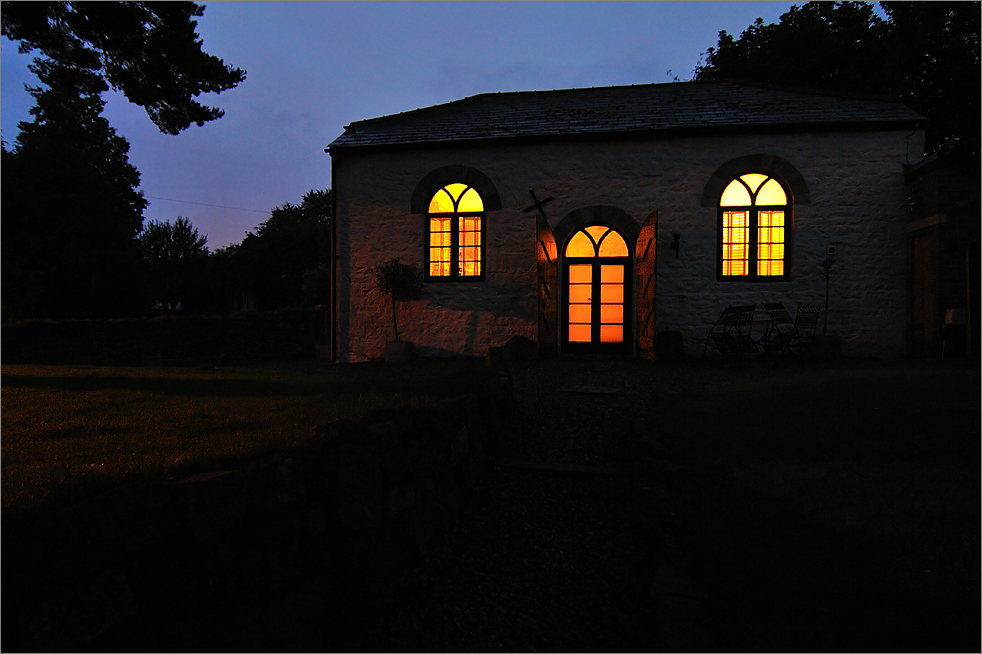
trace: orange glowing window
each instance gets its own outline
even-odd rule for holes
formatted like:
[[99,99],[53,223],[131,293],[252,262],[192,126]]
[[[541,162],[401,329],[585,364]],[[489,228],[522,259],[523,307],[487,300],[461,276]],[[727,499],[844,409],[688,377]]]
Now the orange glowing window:
[[786,272],[786,242],[787,232],[786,218],[790,213],[790,203],[784,186],[775,178],[762,173],[748,173],[730,181],[721,194],[719,206],[719,278],[724,281],[741,279],[749,281],[783,278]]
[[576,233],[566,246],[565,257],[628,257],[628,247],[622,236],[614,230],[604,226],[590,226]]
[[485,225],[484,203],[477,190],[462,183],[451,183],[438,190],[432,197],[428,206],[427,217],[428,242],[427,253],[427,278],[431,280],[480,280],[484,279],[485,243],[484,229]]
[[627,243],[621,234],[607,226],[593,225],[576,232],[568,242],[565,249],[567,284],[567,336],[569,344],[620,344],[625,342],[625,291],[627,264],[624,260],[629,258],[630,252]]

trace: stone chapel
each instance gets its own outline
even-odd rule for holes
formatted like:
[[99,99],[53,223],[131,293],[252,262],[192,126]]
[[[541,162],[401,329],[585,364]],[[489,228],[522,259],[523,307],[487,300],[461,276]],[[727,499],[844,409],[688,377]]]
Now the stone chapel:
[[[910,305],[905,170],[922,161],[925,118],[893,100],[721,81],[482,94],[435,106],[351,123],[330,146],[334,207],[334,360],[351,363],[380,357],[392,335],[391,304],[375,290],[370,268],[389,259],[418,264],[425,284],[422,300],[399,305],[400,336],[426,356],[478,356],[518,335],[536,342],[541,356],[581,354],[652,357],[656,333],[666,330],[681,331],[687,350],[694,350],[727,305],[781,301],[791,312],[797,304],[820,303],[828,332],[840,338],[843,355],[896,356],[908,351]],[[834,252],[827,304],[822,264]]]

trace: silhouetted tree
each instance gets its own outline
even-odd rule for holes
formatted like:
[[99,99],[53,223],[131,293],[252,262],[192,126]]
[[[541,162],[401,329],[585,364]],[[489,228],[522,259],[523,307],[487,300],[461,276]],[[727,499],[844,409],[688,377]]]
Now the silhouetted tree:
[[192,99],[203,92],[221,92],[241,82],[246,74],[203,52],[192,18],[203,14],[204,7],[191,3],[103,2],[2,2],[2,35],[20,42],[20,52],[41,51],[30,67],[45,87],[27,89],[36,100],[31,123],[22,122],[12,151],[3,148],[3,287],[4,317],[87,317],[121,315],[141,311],[142,256],[135,236],[140,232],[145,201],[138,189],[139,173],[128,161],[129,144],[102,117],[102,93],[112,88],[122,91],[130,101],[143,107],[160,131],[174,135],[193,123],[200,125],[223,116],[222,110],[202,105]]
[[178,217],[174,223],[152,221],[146,225],[138,237],[147,265],[147,282],[151,300],[158,302],[166,309],[175,310],[180,302],[185,309],[195,304],[188,301],[202,294],[197,289],[207,290],[208,283],[203,278],[206,272],[204,263],[208,255],[207,237],[202,237],[186,218]]
[[331,221],[331,192],[312,190],[304,195],[299,205],[287,203],[272,210],[270,219],[257,226],[255,233],[249,232],[240,245],[229,248],[240,284],[239,294],[253,295],[260,310],[302,305],[308,298],[303,289],[304,274],[330,261]]
[[139,173],[128,161],[129,144],[101,116],[105,81],[87,69],[38,59],[30,68],[48,88],[29,88],[36,101],[30,123],[22,122],[13,151],[3,151],[2,193],[3,199],[2,277],[5,317],[88,317],[126,314],[138,310],[142,261],[135,237],[142,227],[142,212],[147,204],[139,190]]
[[911,108],[929,118],[926,152],[945,151],[979,157],[980,72],[979,57],[980,2],[886,2],[880,3],[889,20],[880,19],[868,2],[809,2],[800,7],[794,5],[777,23],[765,25],[760,17],[737,38],[721,30],[717,47],[707,49],[704,63],[695,67],[696,80],[738,79],[829,90],[893,95],[903,100]]
[[133,103],[143,107],[161,132],[176,134],[194,123],[200,126],[223,115],[222,110],[200,104],[192,98],[204,92],[220,92],[232,88],[245,79],[245,71],[225,65],[222,59],[203,53],[193,17],[203,16],[204,6],[189,2],[5,2],[0,13],[3,35],[20,43],[21,53],[39,50],[45,58],[60,65],[82,68],[101,78],[106,85],[120,91]]

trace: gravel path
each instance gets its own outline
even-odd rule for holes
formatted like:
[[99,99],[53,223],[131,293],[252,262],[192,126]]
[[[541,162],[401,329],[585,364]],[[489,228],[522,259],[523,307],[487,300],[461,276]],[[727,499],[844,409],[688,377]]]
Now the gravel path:
[[[698,362],[665,366],[637,361],[546,361],[511,364],[517,404],[512,443],[504,454],[508,461],[530,466],[495,465],[469,499],[455,528],[434,541],[427,556],[395,585],[378,627],[356,648],[383,651],[666,651],[659,614],[649,588],[665,558],[661,539],[650,528],[652,520],[628,476],[603,474],[601,469],[621,469],[632,455],[630,444],[637,412],[674,392],[771,373],[765,368],[736,369]],[[560,470],[534,469],[536,464],[560,464]]]

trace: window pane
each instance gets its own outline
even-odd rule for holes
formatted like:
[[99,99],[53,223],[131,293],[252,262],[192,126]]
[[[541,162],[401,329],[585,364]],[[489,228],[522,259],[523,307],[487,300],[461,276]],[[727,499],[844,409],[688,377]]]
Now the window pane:
[[625,240],[616,232],[610,230],[600,243],[599,252],[599,257],[621,257],[628,256],[628,250]]
[[600,332],[601,342],[610,343],[618,343],[623,342],[623,325],[601,325]]
[[451,213],[454,211],[453,200],[445,189],[441,189],[433,196],[428,209],[429,213]]
[[589,324],[592,319],[592,308],[590,304],[571,304],[569,307],[569,323],[584,323]]
[[624,299],[624,288],[623,284],[601,284],[601,303],[623,303]]
[[569,283],[588,283],[592,281],[592,265],[588,264],[575,264],[569,266]]
[[430,245],[438,247],[441,246],[448,247],[451,245],[450,234],[449,232],[431,232],[430,237]]
[[595,243],[599,243],[606,232],[608,232],[609,228],[603,226],[597,225],[588,227],[584,229],[592,238]]
[[467,185],[460,183],[452,183],[444,187],[453,199],[455,204],[458,202],[461,195],[467,188]]
[[783,205],[787,205],[787,197],[781,185],[775,179],[769,179],[760,190],[757,195],[756,204],[760,206]]
[[747,260],[736,260],[730,261],[724,260],[723,265],[723,276],[738,276],[747,275],[749,268]]
[[594,244],[586,233],[580,231],[575,234],[566,247],[565,256],[572,257],[593,257],[596,253]]
[[592,299],[592,284],[571,284],[569,287],[569,303],[590,303]]
[[623,324],[623,304],[601,304],[601,322],[605,324]]
[[753,173],[740,176],[740,179],[745,182],[752,192],[756,192],[757,190],[764,181],[768,179],[767,175]]
[[571,324],[569,327],[569,342],[582,342],[589,343],[591,340],[591,326],[588,324]]
[[739,180],[732,180],[725,189],[722,195],[720,203],[721,206],[749,206],[752,204],[750,195],[745,186]]
[[623,283],[624,279],[624,265],[601,265],[601,283]]
[[483,203],[480,196],[475,189],[470,188],[462,195],[458,203],[458,211],[463,212],[480,212],[484,210]]

